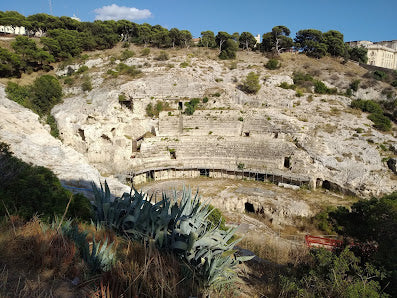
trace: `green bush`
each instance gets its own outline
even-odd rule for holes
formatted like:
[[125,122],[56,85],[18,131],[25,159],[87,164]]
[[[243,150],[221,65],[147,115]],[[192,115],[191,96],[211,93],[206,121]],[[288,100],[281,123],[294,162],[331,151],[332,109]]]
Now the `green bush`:
[[40,115],[44,115],[49,113],[53,106],[61,102],[62,94],[62,88],[57,78],[50,75],[43,75],[35,80],[31,88],[32,92],[32,105],[34,110]]
[[353,100],[351,103],[351,107],[360,109],[364,112],[373,113],[383,113],[383,109],[382,108],[378,103],[373,101],[374,100],[366,100],[356,99],[358,100]]
[[314,82],[314,90],[316,93],[323,94],[327,94],[329,89],[326,86],[322,81],[316,80]]
[[349,85],[350,89],[356,92],[357,91],[358,91],[359,86],[360,82],[361,81],[357,79],[355,80]]
[[31,106],[30,100],[32,96],[31,86],[21,86],[16,83],[12,82],[8,82],[7,86],[5,90],[9,99],[14,101],[23,106],[28,108],[32,107]]
[[47,123],[50,127],[50,133],[53,137],[58,138],[59,138],[59,131],[57,125],[57,123],[54,117],[50,114],[47,117],[46,121]]
[[119,63],[116,67],[116,71],[118,71],[118,74],[125,74],[133,77],[137,76],[137,75],[142,73],[142,71],[138,69],[137,69],[135,65],[129,66],[123,63]]
[[382,131],[387,131],[391,130],[391,121],[388,117],[383,115],[384,114],[377,113],[373,113],[369,115],[368,118],[369,119],[374,122],[374,127]]
[[69,86],[73,85],[74,81],[74,79],[70,77],[66,77],[64,80],[64,84],[69,85]]
[[243,121],[244,120],[243,117],[240,116],[238,119],[239,121]]
[[154,115],[153,106],[150,102],[146,107],[145,109],[146,113],[146,115],[149,117],[153,117]]
[[299,72],[294,72],[293,74],[293,78],[294,84],[298,85],[302,85],[303,82],[310,82],[314,80],[313,77],[308,74],[306,74]]
[[91,80],[88,76],[87,78],[85,78],[82,84],[82,90],[85,91],[91,91],[93,89],[92,85]]
[[169,59],[169,57],[168,53],[164,51],[160,51],[159,55],[155,58],[156,60],[161,61],[165,61]]
[[203,103],[207,103],[208,101],[208,97],[204,97],[202,100]]
[[193,115],[195,111],[195,110],[198,105],[200,101],[200,99],[196,98],[194,98],[189,101],[190,102],[185,102],[185,108],[186,106],[184,113],[187,115]]
[[297,87],[293,84],[291,85],[286,82],[282,82],[279,86],[280,88],[287,89],[291,89],[293,90]]
[[143,50],[142,48],[141,55],[142,56],[148,56],[150,53],[150,48],[144,48]]
[[388,75],[384,72],[379,70],[377,70],[373,72],[373,77],[377,80],[383,81],[386,80],[387,76]]
[[189,63],[185,61],[181,63],[180,66],[181,68],[185,68],[189,66]]
[[122,61],[124,61],[134,56],[135,54],[135,52],[130,50],[124,50],[121,54],[119,59]]
[[243,92],[250,94],[255,94],[259,91],[261,87],[259,83],[259,75],[254,73],[255,72],[250,72],[247,76],[243,83],[240,87]]
[[85,220],[90,220],[91,216],[91,209],[90,202],[83,195],[73,195],[62,187],[59,180],[52,171],[46,168],[37,166],[33,166],[13,157],[7,144],[0,143],[0,173],[0,195],[2,202],[0,205],[0,215],[5,217],[6,213],[3,203],[11,214],[19,215],[26,219],[30,219],[36,214],[45,219],[55,218],[54,216],[62,216],[65,210],[67,203],[72,195],[72,200],[68,210],[67,217],[76,216]]
[[86,72],[89,68],[88,66],[84,65],[80,67],[79,68],[79,69],[74,73],[79,74]]
[[267,63],[265,65],[266,68],[270,70],[274,70],[280,68],[280,64],[278,60],[276,59],[269,59]]

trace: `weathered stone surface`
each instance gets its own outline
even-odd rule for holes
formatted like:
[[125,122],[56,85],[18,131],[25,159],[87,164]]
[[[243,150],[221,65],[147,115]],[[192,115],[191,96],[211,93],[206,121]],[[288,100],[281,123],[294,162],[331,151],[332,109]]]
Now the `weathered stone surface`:
[[[86,158],[69,146],[62,144],[62,142],[52,137],[49,133],[49,127],[40,123],[38,115],[29,110],[6,98],[3,86],[0,86],[0,141],[8,143],[14,155],[24,161],[32,164],[46,167],[52,170],[64,184],[75,187],[91,189],[91,181],[98,183],[105,180],[97,170],[88,163]],[[125,191],[129,191],[129,188],[122,184],[112,177],[108,177],[107,180],[113,192],[118,195]]]

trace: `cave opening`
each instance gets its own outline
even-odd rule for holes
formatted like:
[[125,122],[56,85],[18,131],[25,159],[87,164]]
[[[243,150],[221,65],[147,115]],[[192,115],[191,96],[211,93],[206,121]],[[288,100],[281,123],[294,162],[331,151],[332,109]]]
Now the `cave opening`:
[[199,169],[200,175],[200,176],[205,177],[209,177],[209,169]]
[[255,209],[252,203],[246,202],[245,203],[245,211],[249,213],[255,213]]
[[284,167],[289,169],[290,167],[290,157],[285,157],[284,160]]

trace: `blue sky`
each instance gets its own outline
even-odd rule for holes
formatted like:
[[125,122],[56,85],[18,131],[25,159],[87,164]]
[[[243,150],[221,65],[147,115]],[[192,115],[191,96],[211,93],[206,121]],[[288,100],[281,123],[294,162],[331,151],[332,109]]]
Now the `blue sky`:
[[153,25],[159,24],[169,29],[173,27],[190,30],[194,37],[199,37],[201,31],[212,30],[215,34],[219,31],[226,31],[230,33],[248,31],[255,35],[267,32],[277,25],[284,25],[290,28],[293,38],[297,30],[312,28],[324,31],[334,29],[344,33],[346,41],[353,40],[369,40],[376,41],[397,39],[397,0],[379,0],[375,1],[363,0],[286,0],[282,1],[256,0],[159,0],[129,1],[125,0],[115,1],[93,0],[15,0],[13,1],[3,1],[0,7],[1,11],[16,10],[26,16],[32,14],[43,12],[50,14],[49,2],[51,2],[53,15],[60,16],[70,16],[74,14],[83,21],[92,21],[96,19],[127,18],[138,23],[146,22]]

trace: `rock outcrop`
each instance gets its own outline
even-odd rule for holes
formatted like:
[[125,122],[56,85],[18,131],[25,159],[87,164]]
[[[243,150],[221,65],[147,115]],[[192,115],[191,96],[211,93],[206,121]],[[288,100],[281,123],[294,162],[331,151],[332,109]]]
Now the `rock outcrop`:
[[[0,85],[0,141],[8,143],[15,156],[28,163],[49,168],[56,174],[64,185],[79,188],[91,189],[91,181],[98,183],[105,180],[95,168],[89,164],[86,158],[71,147],[64,144],[59,140],[52,137],[49,132],[49,127],[40,123],[38,115],[14,102],[6,98],[4,87]],[[112,177],[106,178],[115,195],[119,196],[125,191],[129,191],[129,188]]]

